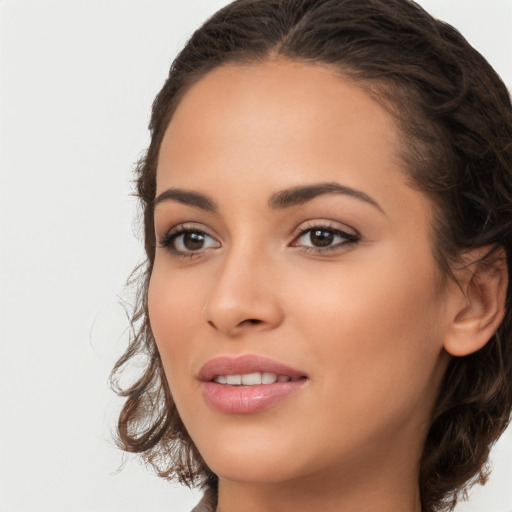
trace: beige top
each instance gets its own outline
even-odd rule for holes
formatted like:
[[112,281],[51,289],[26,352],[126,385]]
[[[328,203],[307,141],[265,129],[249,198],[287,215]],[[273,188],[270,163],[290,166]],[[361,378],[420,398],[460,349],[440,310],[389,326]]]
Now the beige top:
[[205,492],[201,500],[191,512],[215,512],[217,501],[217,494],[213,489],[209,489],[205,491]]

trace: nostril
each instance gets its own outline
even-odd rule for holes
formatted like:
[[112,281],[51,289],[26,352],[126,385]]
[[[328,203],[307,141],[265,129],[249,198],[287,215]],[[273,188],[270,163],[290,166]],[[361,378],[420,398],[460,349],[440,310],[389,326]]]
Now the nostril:
[[[259,325],[263,323],[263,321],[259,319],[247,319],[242,321],[237,324],[237,328],[245,325]],[[213,321],[209,320],[207,322],[209,326],[217,330],[217,326]]]

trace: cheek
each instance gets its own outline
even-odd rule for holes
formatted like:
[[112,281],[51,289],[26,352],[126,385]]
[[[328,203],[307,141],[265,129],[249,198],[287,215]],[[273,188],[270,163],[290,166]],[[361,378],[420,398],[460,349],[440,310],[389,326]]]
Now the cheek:
[[444,296],[438,284],[439,273],[430,259],[409,257],[405,258],[396,253],[383,254],[368,267],[360,260],[352,262],[336,272],[317,276],[306,284],[307,294],[303,293],[296,302],[296,317],[301,322],[298,328],[306,345],[312,350],[314,367],[327,397],[333,400],[333,390],[337,397],[345,396],[352,406],[378,410],[383,404],[388,408],[390,401],[396,401],[397,407],[410,407],[417,399],[429,400],[437,388],[439,359],[442,351],[444,329],[442,319]]
[[198,321],[201,317],[201,290],[196,283],[181,283],[177,277],[171,278],[164,265],[155,263],[148,290],[148,309],[152,331],[163,362],[165,371],[171,387],[174,381],[178,381],[179,374],[189,371],[188,366],[190,345],[181,341],[186,340],[190,333],[197,329]]

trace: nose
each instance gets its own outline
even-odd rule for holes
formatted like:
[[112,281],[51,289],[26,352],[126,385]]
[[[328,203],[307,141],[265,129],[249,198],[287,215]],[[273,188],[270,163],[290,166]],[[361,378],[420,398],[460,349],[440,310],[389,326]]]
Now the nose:
[[236,337],[248,332],[265,331],[275,328],[280,325],[283,319],[283,312],[281,308],[275,281],[276,270],[271,257],[265,257],[261,251],[253,251],[246,249],[232,252],[225,259],[208,295],[203,310],[204,319],[215,330],[229,337]]

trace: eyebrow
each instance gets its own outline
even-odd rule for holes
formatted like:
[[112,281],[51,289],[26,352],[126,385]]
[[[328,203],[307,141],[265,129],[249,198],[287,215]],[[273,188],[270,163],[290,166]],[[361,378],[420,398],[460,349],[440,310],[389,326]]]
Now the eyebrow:
[[[365,193],[359,190],[336,183],[320,183],[303,186],[299,186],[277,192],[272,195],[268,203],[270,208],[275,209],[284,209],[301,205],[321,195],[328,194],[338,194],[350,196],[369,204],[385,214],[384,210],[375,200]],[[218,207],[215,202],[210,198],[197,192],[176,188],[172,188],[163,192],[154,199],[154,206],[166,201],[172,201],[209,211],[216,212]]]
[[352,197],[371,205],[376,208],[385,215],[385,213],[381,206],[371,197],[362,191],[335,183],[320,183],[304,186],[299,186],[278,192],[272,195],[269,201],[269,206],[274,209],[282,209],[291,207],[301,205],[321,195],[328,194],[340,194]]
[[204,210],[213,212],[217,210],[217,205],[213,200],[202,194],[192,191],[175,188],[171,188],[163,192],[154,199],[154,206],[166,201],[174,201],[183,204],[196,207]]

